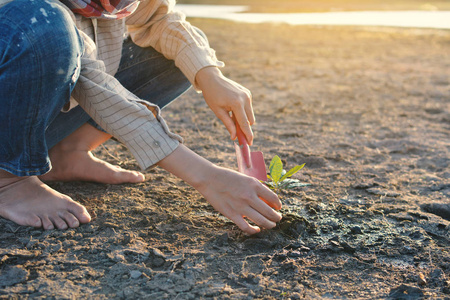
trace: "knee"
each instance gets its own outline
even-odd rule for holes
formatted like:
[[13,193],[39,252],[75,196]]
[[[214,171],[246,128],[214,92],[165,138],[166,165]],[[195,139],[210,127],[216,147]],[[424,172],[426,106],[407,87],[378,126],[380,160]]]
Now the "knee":
[[[43,44],[47,47],[58,50],[54,51],[58,58],[63,55],[63,59],[80,57],[84,49],[82,39],[70,15],[64,7],[57,1],[47,0],[45,1],[32,1],[37,4],[33,12],[34,15],[30,21],[35,22],[36,28],[41,28],[35,30],[36,37],[43,41]],[[64,57],[66,54],[70,57]],[[31,1],[25,1],[29,3]]]
[[22,56],[30,53],[40,61],[44,58],[48,59],[50,57],[54,65],[64,64],[81,56],[84,49],[83,42],[70,15],[58,1],[52,0],[40,1],[16,0],[3,7],[0,11],[0,23],[1,27],[10,29],[2,36],[9,41],[8,52],[8,57],[14,57],[14,54]]

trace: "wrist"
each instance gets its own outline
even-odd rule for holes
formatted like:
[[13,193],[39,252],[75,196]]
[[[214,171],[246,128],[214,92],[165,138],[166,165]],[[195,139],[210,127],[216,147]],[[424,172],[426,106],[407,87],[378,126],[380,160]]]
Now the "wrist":
[[159,166],[183,180],[197,190],[201,189],[207,185],[211,177],[214,176],[215,170],[219,168],[212,163],[197,154],[188,148],[181,144],[178,148],[165,158],[158,163]]
[[206,86],[209,85],[210,81],[222,76],[220,69],[214,66],[209,66],[199,70],[196,75],[195,78],[196,85],[201,89]]

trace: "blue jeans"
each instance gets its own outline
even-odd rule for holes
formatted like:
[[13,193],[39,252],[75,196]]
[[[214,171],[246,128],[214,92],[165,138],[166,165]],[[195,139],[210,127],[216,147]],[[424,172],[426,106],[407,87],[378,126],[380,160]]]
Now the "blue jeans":
[[[16,0],[0,9],[0,168],[18,176],[42,175],[50,170],[49,149],[87,122],[97,126],[80,106],[65,113],[60,111],[68,101],[80,73],[80,58],[84,49],[83,42],[69,15],[56,0],[42,1]],[[123,86],[141,98],[156,104],[162,108],[186,91],[191,86],[188,80],[174,64],[152,48],[140,48],[129,39],[124,41],[122,58],[116,77]]]

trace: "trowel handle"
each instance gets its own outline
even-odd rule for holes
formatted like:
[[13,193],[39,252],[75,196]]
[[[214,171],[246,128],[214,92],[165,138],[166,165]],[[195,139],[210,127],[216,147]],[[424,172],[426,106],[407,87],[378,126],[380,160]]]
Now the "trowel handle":
[[249,146],[248,145],[247,140],[239,125],[237,121],[235,119],[236,133],[237,137],[242,153],[244,161],[248,169],[249,168],[251,167],[250,150]]

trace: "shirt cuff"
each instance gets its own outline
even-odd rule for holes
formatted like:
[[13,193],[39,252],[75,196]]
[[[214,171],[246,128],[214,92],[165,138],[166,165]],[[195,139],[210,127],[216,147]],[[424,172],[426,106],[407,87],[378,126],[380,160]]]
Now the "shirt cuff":
[[197,72],[204,68],[209,66],[224,67],[225,65],[223,62],[218,60],[216,56],[215,51],[209,47],[197,47],[199,46],[191,47],[187,46],[178,54],[175,60],[175,64],[183,73],[188,79],[191,83],[197,92],[201,92],[200,88],[196,85],[195,78]]
[[172,133],[168,134],[164,126],[166,124],[162,124],[156,120],[148,121],[141,125],[138,129],[131,132],[130,133],[120,137],[119,140],[124,143],[135,158],[142,170],[154,167],[158,162],[173,152],[179,145],[182,140],[180,137]]

